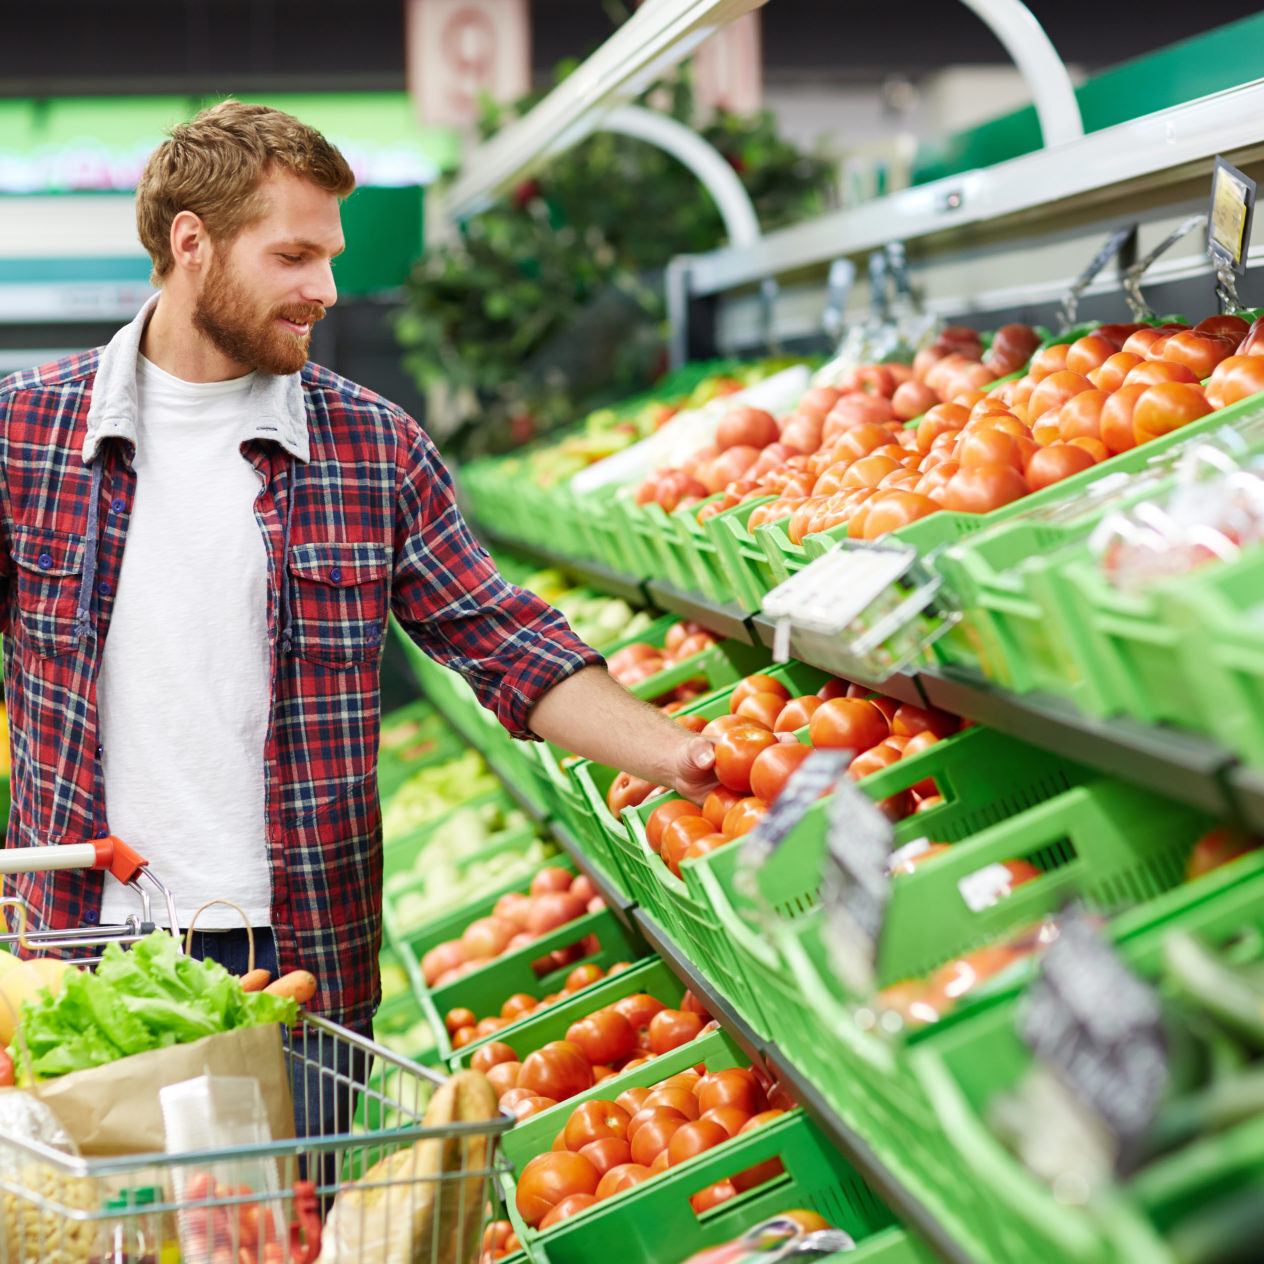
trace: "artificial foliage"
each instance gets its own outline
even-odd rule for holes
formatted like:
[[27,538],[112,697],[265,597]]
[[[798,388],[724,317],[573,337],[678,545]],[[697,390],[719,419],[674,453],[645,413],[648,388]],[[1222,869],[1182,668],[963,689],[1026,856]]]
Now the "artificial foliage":
[[[513,446],[605,403],[645,388],[665,366],[663,268],[674,255],[710,250],[725,242],[722,220],[708,193],[680,162],[650,144],[610,133],[596,133],[557,158],[508,196],[468,222],[458,237],[427,250],[412,269],[396,328],[406,367],[431,400],[428,428],[458,457]],[[643,102],[691,124],[731,163],[751,197],[762,228],[768,230],[824,209],[833,195],[834,165],[823,156],[803,152],[780,136],[769,111],[746,118],[723,112],[697,123],[687,67],[673,81],[650,90]],[[536,104],[532,96],[503,111],[487,106],[482,129],[486,136]],[[575,67],[560,67],[559,80]]]

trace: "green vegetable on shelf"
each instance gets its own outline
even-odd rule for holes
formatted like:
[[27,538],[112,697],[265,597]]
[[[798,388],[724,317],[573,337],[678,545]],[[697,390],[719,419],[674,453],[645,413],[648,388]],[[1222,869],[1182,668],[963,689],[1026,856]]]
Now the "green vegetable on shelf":
[[460,805],[497,789],[500,783],[487,768],[480,754],[471,748],[455,759],[420,770],[401,784],[386,807],[383,823],[384,838],[387,842],[411,832],[421,825],[442,815]]

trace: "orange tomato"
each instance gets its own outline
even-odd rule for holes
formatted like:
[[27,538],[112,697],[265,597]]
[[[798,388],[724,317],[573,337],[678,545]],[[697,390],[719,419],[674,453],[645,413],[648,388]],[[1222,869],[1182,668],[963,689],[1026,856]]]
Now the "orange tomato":
[[1142,357],[1126,351],[1120,351],[1111,356],[1098,368],[1087,375],[1096,388],[1109,393],[1116,391],[1121,387],[1127,374],[1135,367],[1144,362]]
[[630,1116],[626,1110],[613,1101],[597,1099],[583,1102],[571,1114],[563,1130],[563,1136],[566,1147],[573,1151],[578,1151],[591,1143],[606,1140],[626,1140]]
[[697,815],[699,810],[694,804],[684,799],[675,799],[660,805],[651,812],[645,823],[645,831],[648,844],[657,852],[660,848],[663,833],[667,826],[679,817]]
[[1103,407],[1100,420],[1100,438],[1112,454],[1118,454],[1137,446],[1133,425],[1133,412],[1136,402],[1148,387],[1140,385],[1122,386],[1111,395]]
[[1017,437],[1004,431],[988,428],[981,428],[971,433],[964,434],[956,451],[956,458],[962,468],[987,464],[1004,463],[1021,470],[1024,462],[1024,453]]
[[1028,402],[1028,419],[1034,422],[1049,410],[1060,407],[1080,392],[1093,389],[1093,383],[1081,374],[1065,369],[1044,377],[1033,391]]
[[651,1174],[648,1167],[629,1161],[611,1168],[601,1176],[596,1191],[596,1196],[599,1201],[603,1200],[634,1186],[650,1178]]
[[[787,703],[779,715],[774,728],[774,733],[791,732],[807,726],[811,717],[821,704],[822,700],[814,695],[804,695],[793,699]],[[722,827],[722,818],[717,827]]]
[[1031,360],[1028,375],[1036,384],[1055,373],[1066,369],[1070,344],[1053,344],[1036,353]]
[[1078,374],[1086,376],[1092,370],[1097,368],[1119,350],[1114,343],[1102,337],[1090,334],[1075,341],[1068,349],[1066,360],[1067,369]]
[[1164,346],[1163,355],[1166,361],[1185,365],[1199,381],[1209,377],[1217,365],[1234,353],[1240,339],[1191,330],[1174,334]]
[[1217,408],[1227,407],[1241,400],[1264,390],[1264,355],[1233,355],[1222,361],[1213,372],[1207,387],[1207,399]]
[[1028,493],[1029,488],[1020,471],[1010,464],[994,463],[961,468],[946,485],[943,492],[944,507],[955,512],[986,513],[1017,500]]
[[858,752],[868,750],[890,734],[890,726],[882,711],[866,700],[851,698],[836,698],[827,702],[813,714],[809,728],[809,734],[812,746],[820,748],[850,749]]
[[1213,411],[1201,387],[1181,382],[1167,382],[1150,387],[1137,399],[1133,412],[1134,435],[1138,445],[1176,429]]
[[742,679],[734,688],[730,697],[729,714],[735,714],[743,701],[753,693],[773,693],[788,701],[791,692],[782,681],[769,675],[761,673],[754,673]]
[[751,727],[734,729],[720,737],[715,746],[715,774],[721,784],[730,789],[743,793],[749,793],[751,789],[750,778],[752,766],[759,753],[776,743],[778,739],[768,730]]
[[760,752],[751,768],[751,789],[754,796],[771,805],[779,796],[796,769],[812,752],[812,747],[797,742],[781,743]]
[[726,838],[733,839],[750,832],[767,813],[768,807],[762,800],[752,796],[740,800],[729,811],[724,818],[722,832]]
[[554,1205],[546,1214],[539,1224],[540,1229],[546,1229],[562,1221],[595,1204],[597,1200],[594,1193],[580,1193],[570,1195]]
[[[664,1009],[654,1016],[649,1025],[650,1049],[658,1056],[693,1040],[700,1034],[708,1019],[702,1015],[687,1011]],[[653,1102],[655,1098],[652,1092],[646,1103]]]
[[566,1151],[558,1151],[535,1156],[524,1167],[517,1186],[516,1199],[517,1209],[529,1226],[538,1226],[551,1209],[563,1200],[576,1194],[595,1194],[600,1177],[592,1163],[584,1156]]
[[[703,804],[702,813],[714,830],[722,831],[724,819],[728,811],[743,797],[739,792],[720,786],[709,794]],[[792,700],[782,712],[782,718],[790,708],[799,700]]]
[[1061,440],[1067,442],[1080,437],[1100,439],[1100,419],[1102,410],[1109,396],[1104,390],[1096,389],[1077,394],[1063,406],[1058,415],[1058,433]]
[[729,1140],[729,1132],[717,1121],[697,1119],[675,1131],[668,1144],[668,1164],[671,1166],[691,1158]]
[[626,1058],[632,1054],[636,1044],[636,1034],[630,1023],[622,1015],[610,1010],[602,1010],[582,1018],[571,1024],[566,1033],[566,1039],[578,1046],[593,1064],[613,1064]]
[[1094,458],[1081,447],[1060,443],[1036,450],[1024,471],[1033,493],[1091,467],[1095,464]]
[[1091,455],[1096,463],[1109,459],[1111,453],[1104,443],[1099,439],[1084,437],[1069,439],[1069,446],[1080,447]]
[[1135,385],[1151,386],[1167,381],[1194,383],[1198,381],[1197,376],[1183,364],[1178,364],[1163,360],[1151,360],[1138,365],[1128,372],[1124,379],[1124,386]]

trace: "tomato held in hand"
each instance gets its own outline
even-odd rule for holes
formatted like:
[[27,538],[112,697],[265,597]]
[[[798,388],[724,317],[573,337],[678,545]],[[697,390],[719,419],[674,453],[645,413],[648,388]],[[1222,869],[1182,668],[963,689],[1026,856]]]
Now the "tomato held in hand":
[[518,1210],[528,1225],[537,1226],[553,1206],[572,1195],[595,1193],[600,1177],[590,1161],[582,1155],[560,1150],[536,1156],[525,1165],[517,1186],[516,1201]]
[[777,738],[767,729],[748,727],[740,727],[732,730],[722,736],[715,744],[715,771],[720,783],[729,789],[744,793],[750,793],[750,776],[754,761],[760,752],[776,744]]
[[631,1056],[636,1046],[636,1031],[624,1016],[612,1010],[601,1010],[576,1021],[567,1029],[566,1039],[578,1046],[592,1064],[614,1064]]

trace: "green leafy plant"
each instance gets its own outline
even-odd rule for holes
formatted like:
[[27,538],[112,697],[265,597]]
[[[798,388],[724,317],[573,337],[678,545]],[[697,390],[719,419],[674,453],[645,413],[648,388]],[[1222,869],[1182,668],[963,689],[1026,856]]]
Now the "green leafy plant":
[[[724,224],[708,193],[679,161],[644,141],[597,132],[465,225],[459,236],[427,251],[413,268],[396,328],[406,367],[432,401],[428,427],[461,456],[508,447],[649,385],[666,364],[662,269],[677,254],[710,250],[725,242]],[[833,195],[834,165],[823,156],[805,153],[777,134],[775,119],[766,111],[747,118],[719,111],[698,130],[731,163],[749,193],[763,229],[774,228],[825,208]],[[646,94],[645,102],[688,124],[696,117],[688,70]],[[488,136],[537,102],[532,96],[503,111],[487,106],[481,130]],[[574,67],[566,63],[556,73],[563,79]]]

